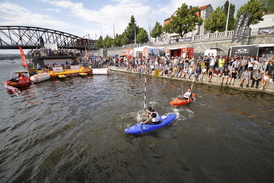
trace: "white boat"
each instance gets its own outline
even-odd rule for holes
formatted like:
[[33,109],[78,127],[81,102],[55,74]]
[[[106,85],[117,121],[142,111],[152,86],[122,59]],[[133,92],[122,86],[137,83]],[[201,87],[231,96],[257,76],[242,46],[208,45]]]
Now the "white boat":
[[108,75],[109,73],[108,68],[92,68],[92,74],[95,75]]
[[50,74],[48,73],[39,73],[37,74],[36,74],[30,77],[30,79],[33,83],[37,83],[50,79]]

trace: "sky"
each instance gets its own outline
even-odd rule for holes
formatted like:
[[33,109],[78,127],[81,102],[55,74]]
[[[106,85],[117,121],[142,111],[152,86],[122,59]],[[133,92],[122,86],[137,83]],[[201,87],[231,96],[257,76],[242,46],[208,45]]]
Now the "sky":
[[[128,25],[132,14],[135,18],[136,24],[149,32],[155,25],[156,21],[162,24],[166,18],[168,18],[184,3],[190,6],[202,6],[210,4],[214,10],[219,6],[223,6],[226,0],[146,0],[0,0],[0,26],[31,26],[57,30],[76,35],[84,38],[97,39],[101,36],[106,37],[107,35],[113,38],[115,34],[122,34]],[[243,5],[249,1],[247,0],[230,0],[231,3],[235,5],[236,11]]]

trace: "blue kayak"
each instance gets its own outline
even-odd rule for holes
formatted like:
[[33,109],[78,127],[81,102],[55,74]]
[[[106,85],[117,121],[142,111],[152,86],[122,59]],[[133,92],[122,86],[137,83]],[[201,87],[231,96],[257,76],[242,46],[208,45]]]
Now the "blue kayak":
[[150,131],[155,130],[162,127],[167,125],[171,123],[176,117],[176,114],[174,113],[170,114],[163,115],[159,118],[161,118],[161,123],[159,124],[141,124],[140,122],[132,126],[127,128],[124,130],[126,133],[135,134],[139,134]]

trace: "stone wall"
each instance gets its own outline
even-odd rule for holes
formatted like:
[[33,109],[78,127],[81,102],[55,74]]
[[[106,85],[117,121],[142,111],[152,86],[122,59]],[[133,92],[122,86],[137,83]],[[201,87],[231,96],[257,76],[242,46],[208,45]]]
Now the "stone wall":
[[[219,55],[227,55],[229,49],[233,46],[247,45],[266,44],[273,44],[274,42],[274,35],[272,34],[261,35],[249,36],[245,37],[242,42],[232,42],[232,36],[231,31],[230,33],[226,35],[223,33],[217,33],[209,35],[207,40],[207,36],[203,36],[203,40],[202,38],[198,39],[194,39],[192,40],[194,41],[175,44],[158,45],[154,45],[152,46],[159,47],[169,48],[182,47],[193,47],[194,49],[195,56],[202,55],[203,55],[204,51],[208,49],[217,49]],[[119,48],[113,48],[102,51],[102,49],[100,50],[96,50],[90,52],[94,54],[94,55],[99,56],[113,56],[121,53],[127,51],[127,47],[121,47]]]

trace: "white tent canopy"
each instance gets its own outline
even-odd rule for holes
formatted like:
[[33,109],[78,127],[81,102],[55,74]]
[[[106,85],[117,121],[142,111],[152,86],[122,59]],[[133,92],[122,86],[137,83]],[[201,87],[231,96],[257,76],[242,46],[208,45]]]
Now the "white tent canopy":
[[132,56],[137,57],[141,57],[146,56],[144,57],[160,56],[160,49],[162,48],[157,47],[145,46],[141,46],[143,47],[134,48],[134,53],[133,53],[134,55]]

